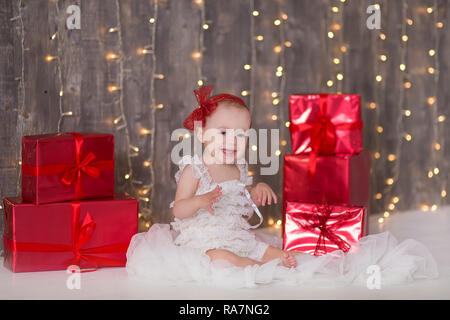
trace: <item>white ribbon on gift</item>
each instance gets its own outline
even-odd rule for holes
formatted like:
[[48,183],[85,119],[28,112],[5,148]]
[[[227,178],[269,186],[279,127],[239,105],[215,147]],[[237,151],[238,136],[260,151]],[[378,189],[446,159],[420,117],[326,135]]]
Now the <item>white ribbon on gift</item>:
[[258,227],[262,224],[263,220],[263,218],[261,213],[256,205],[251,198],[251,196],[247,189],[245,188],[245,184],[241,183],[238,184],[242,186],[243,186],[245,194],[254,211],[256,212],[260,220],[258,224],[253,226],[250,226],[250,229],[254,229]]

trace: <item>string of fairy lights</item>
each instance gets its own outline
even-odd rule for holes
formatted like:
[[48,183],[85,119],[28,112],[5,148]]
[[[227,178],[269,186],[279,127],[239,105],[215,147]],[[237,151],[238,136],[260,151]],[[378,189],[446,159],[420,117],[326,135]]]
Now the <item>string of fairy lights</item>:
[[[438,0],[434,0],[433,7],[426,8],[429,14],[433,14],[434,36],[434,48],[428,50],[428,54],[432,62],[428,68],[427,66],[427,72],[433,77],[435,92],[435,96],[437,96],[439,88],[440,66],[439,60],[440,38],[439,30],[442,23],[439,20]],[[443,162],[443,154],[441,150],[441,145],[443,145],[443,138],[439,133],[443,130],[439,126],[446,121],[446,116],[443,114],[439,114],[439,108],[437,97],[435,102],[432,106],[433,114],[433,119],[437,119],[433,123],[433,129],[435,141],[431,148],[435,165],[433,171],[433,175],[439,174],[439,164]],[[443,202],[442,198],[445,198],[447,193],[446,189],[447,181],[446,177],[441,175],[440,178],[440,202]],[[430,173],[428,173],[429,179],[430,177]]]
[[[151,134],[150,139],[151,139],[150,144],[151,159],[143,161],[143,166],[150,169],[151,179],[150,185],[144,185],[142,189],[139,192],[141,196],[146,196],[151,189],[153,195],[155,183],[155,172],[153,164],[155,159],[155,135],[154,133],[156,129],[156,112],[164,106],[161,104],[157,104],[155,90],[155,80],[160,78],[155,77],[157,69],[157,61],[155,52],[156,50],[156,30],[157,26],[156,22],[158,18],[158,1],[153,1],[153,17],[149,18],[149,22],[151,37],[151,52],[152,64],[150,82],[150,93],[151,99],[150,103],[151,117],[151,123],[153,127],[151,129],[141,128],[141,134],[144,135]],[[141,209],[145,224],[145,228],[149,229],[151,222],[149,221],[152,214],[151,206],[148,206]],[[149,203],[147,196],[144,202]]]
[[[344,75],[343,76],[344,64],[344,55],[347,50],[347,46],[343,44],[343,32],[340,31],[343,27],[343,12],[345,0],[334,3],[328,11],[327,9],[327,20],[331,21],[330,25],[327,28],[327,37],[331,43],[328,46],[328,51],[332,52],[331,59],[331,68],[329,68],[333,74],[333,76],[328,79],[325,85],[330,88],[336,88],[336,92],[340,93],[342,91]],[[342,43],[338,46],[333,45],[333,40],[337,43]],[[336,80],[333,80],[335,75]]]
[[[404,83],[409,82],[409,77],[408,68],[406,68],[406,63],[408,52],[408,47],[407,42],[408,38],[407,19],[408,6],[406,1],[402,0],[402,19],[400,50],[400,63],[399,68],[402,75],[399,96],[399,100],[396,105],[398,110],[394,113],[398,114],[396,121],[396,126],[400,132],[404,132],[402,110],[406,100],[406,91],[408,86],[405,87]],[[392,191],[399,178],[400,169],[399,169],[403,139],[399,138],[397,141],[395,151],[387,154],[386,158],[388,162],[392,163],[391,172],[393,173],[385,180],[385,184],[382,192],[375,195],[379,199],[384,198],[385,199],[389,197],[391,199],[389,203],[385,204],[383,216],[378,219],[379,223],[383,223],[385,218],[388,218],[395,208],[400,199],[398,196],[392,195]],[[377,73],[375,80],[381,85],[384,85],[383,76]],[[379,135],[383,134],[384,129],[381,125],[377,125],[376,130]],[[380,32],[378,41],[385,41],[387,37],[384,33]],[[380,55],[380,59],[383,63],[387,60],[387,55]],[[373,157],[377,160],[382,156],[378,153]],[[376,9],[381,11],[381,6],[376,3]],[[411,141],[411,139],[406,139],[407,141]]]
[[[286,83],[286,79],[284,75],[285,67],[285,48],[291,47],[291,42],[285,40],[285,36],[284,23],[288,20],[288,15],[283,12],[278,12],[277,17],[273,20],[273,24],[279,36],[278,43],[272,48],[277,57],[277,63],[273,71],[276,78],[277,87],[267,94],[271,97],[271,103],[275,109],[269,116],[270,120],[285,122],[286,127],[290,125],[282,117],[283,113],[278,106],[284,104],[284,95]],[[255,19],[258,19],[263,13],[255,7],[255,0],[249,0],[250,34],[250,61],[242,67],[250,73],[250,88],[240,91],[243,97],[249,96],[249,108],[251,112],[254,108],[254,101],[255,95],[253,94],[255,86],[255,71],[257,62],[256,49],[256,43],[264,40],[264,35],[255,33]],[[277,228],[281,227],[282,222],[279,218],[276,222],[273,217],[268,217],[268,225]],[[257,145],[251,145],[249,151],[257,152]],[[287,141],[281,136],[281,145],[286,147]],[[281,150],[272,151],[277,156],[281,156]],[[249,171],[251,177],[255,172]]]

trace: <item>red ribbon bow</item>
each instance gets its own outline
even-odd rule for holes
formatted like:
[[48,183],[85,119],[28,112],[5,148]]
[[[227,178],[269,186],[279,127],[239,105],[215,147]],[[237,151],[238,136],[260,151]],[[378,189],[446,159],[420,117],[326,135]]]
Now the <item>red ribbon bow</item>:
[[91,215],[87,212],[82,222],[80,224],[80,202],[76,201],[71,203],[71,218],[72,240],[72,246],[66,245],[29,242],[18,242],[9,240],[4,234],[4,245],[12,251],[25,252],[73,252],[75,258],[64,261],[64,265],[68,266],[73,265],[78,265],[81,259],[85,261],[92,267],[89,269],[85,269],[79,272],[87,272],[96,271],[99,266],[120,267],[125,265],[125,261],[92,255],[96,253],[100,254],[125,252],[127,250],[129,243],[121,243],[86,249],[82,249],[89,241],[92,237],[96,228],[96,224]]
[[75,179],[79,180],[82,172],[89,176],[95,178],[99,178],[101,174],[101,170],[89,164],[95,159],[95,155],[91,151],[80,163],[76,163],[70,168],[65,171],[62,176],[60,180],[62,184],[68,186],[73,183]]
[[247,107],[244,101],[240,98],[236,96],[229,94],[220,94],[213,97],[209,97],[213,88],[213,85],[207,85],[194,90],[194,93],[199,105],[199,107],[192,112],[185,120],[183,123],[184,127],[190,130],[194,130],[194,121],[202,121],[202,127],[205,126],[206,121],[206,117],[210,115],[218,106],[218,102],[227,100],[234,101],[246,107]]
[[300,131],[310,131],[311,149],[309,161],[308,172],[310,176],[314,176],[316,169],[316,164],[318,155],[329,155],[333,154],[336,146],[336,130],[354,130],[362,128],[362,121],[350,122],[352,123],[333,124],[327,115],[327,100],[328,94],[320,94],[319,99],[319,106],[320,114],[316,122],[296,124],[292,123],[289,127],[291,134]]
[[317,241],[314,253],[315,256],[323,255],[327,253],[325,239],[329,240],[338,246],[338,248],[344,252],[348,252],[351,247],[349,243],[336,234],[336,231],[347,221],[359,215],[360,209],[351,210],[347,210],[333,218],[337,220],[333,225],[328,223],[332,213],[332,208],[328,205],[316,206],[314,213],[306,212],[297,213],[294,221],[297,225],[306,230],[311,231],[319,229],[320,233]]

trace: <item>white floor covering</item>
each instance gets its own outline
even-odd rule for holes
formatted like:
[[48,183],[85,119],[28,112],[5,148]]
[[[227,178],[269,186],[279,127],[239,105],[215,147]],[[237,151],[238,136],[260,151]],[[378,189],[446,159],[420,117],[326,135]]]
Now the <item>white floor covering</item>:
[[[393,233],[398,240],[413,238],[425,244],[431,251],[439,266],[440,277],[435,280],[423,280],[401,285],[369,290],[367,287],[354,286],[332,289],[295,287],[291,286],[275,286],[271,285],[231,290],[204,287],[194,284],[182,287],[172,286],[157,286],[144,282],[133,281],[128,278],[125,268],[104,268],[96,271],[81,274],[80,283],[80,289],[68,289],[65,282],[70,275],[63,271],[24,273],[13,273],[3,267],[3,261],[0,259],[0,299],[177,299],[186,299],[190,300],[201,299],[211,300],[220,299],[247,299],[251,300],[266,299],[272,300],[311,299],[450,299],[450,207],[446,206],[432,212],[412,211],[392,214],[381,226],[378,222],[379,216],[372,216],[370,223],[370,232],[375,233],[387,230]],[[280,230],[269,229],[263,232],[280,232]]]

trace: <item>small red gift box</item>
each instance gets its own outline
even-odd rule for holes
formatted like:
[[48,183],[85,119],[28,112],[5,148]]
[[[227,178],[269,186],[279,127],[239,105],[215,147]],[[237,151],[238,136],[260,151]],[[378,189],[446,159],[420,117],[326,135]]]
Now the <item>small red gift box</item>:
[[315,159],[318,155],[347,154],[357,154],[363,150],[362,127],[360,100],[360,96],[355,94],[294,94],[289,97],[290,123],[289,129],[291,134],[292,149],[294,154],[300,154],[309,153],[311,158],[310,174],[314,174]]
[[77,265],[83,270],[95,270],[99,267],[124,267],[126,262],[126,252],[132,237],[138,230],[138,200],[125,195],[118,195],[113,198],[54,203],[38,205],[24,202],[19,198],[4,198],[4,266],[15,272],[47,271],[54,270],[64,270],[71,265]]
[[303,252],[319,256],[338,250],[348,252],[353,244],[359,241],[364,232],[364,223],[366,212],[363,207],[351,207],[324,205],[287,201],[285,211],[286,211],[283,235],[283,246],[284,250],[291,250]]
[[113,134],[93,133],[70,133],[49,134],[32,136],[23,136],[22,141],[22,197],[24,201],[32,202],[37,204],[82,199],[102,197],[110,197],[114,195],[114,138]]
[[338,204],[356,206],[369,206],[370,166],[370,155],[367,151],[356,155],[348,155],[318,156],[317,161],[316,172],[314,176],[308,175],[308,167],[309,159],[308,155],[296,155],[288,154],[284,156],[283,183],[283,201],[296,201],[301,202]]

